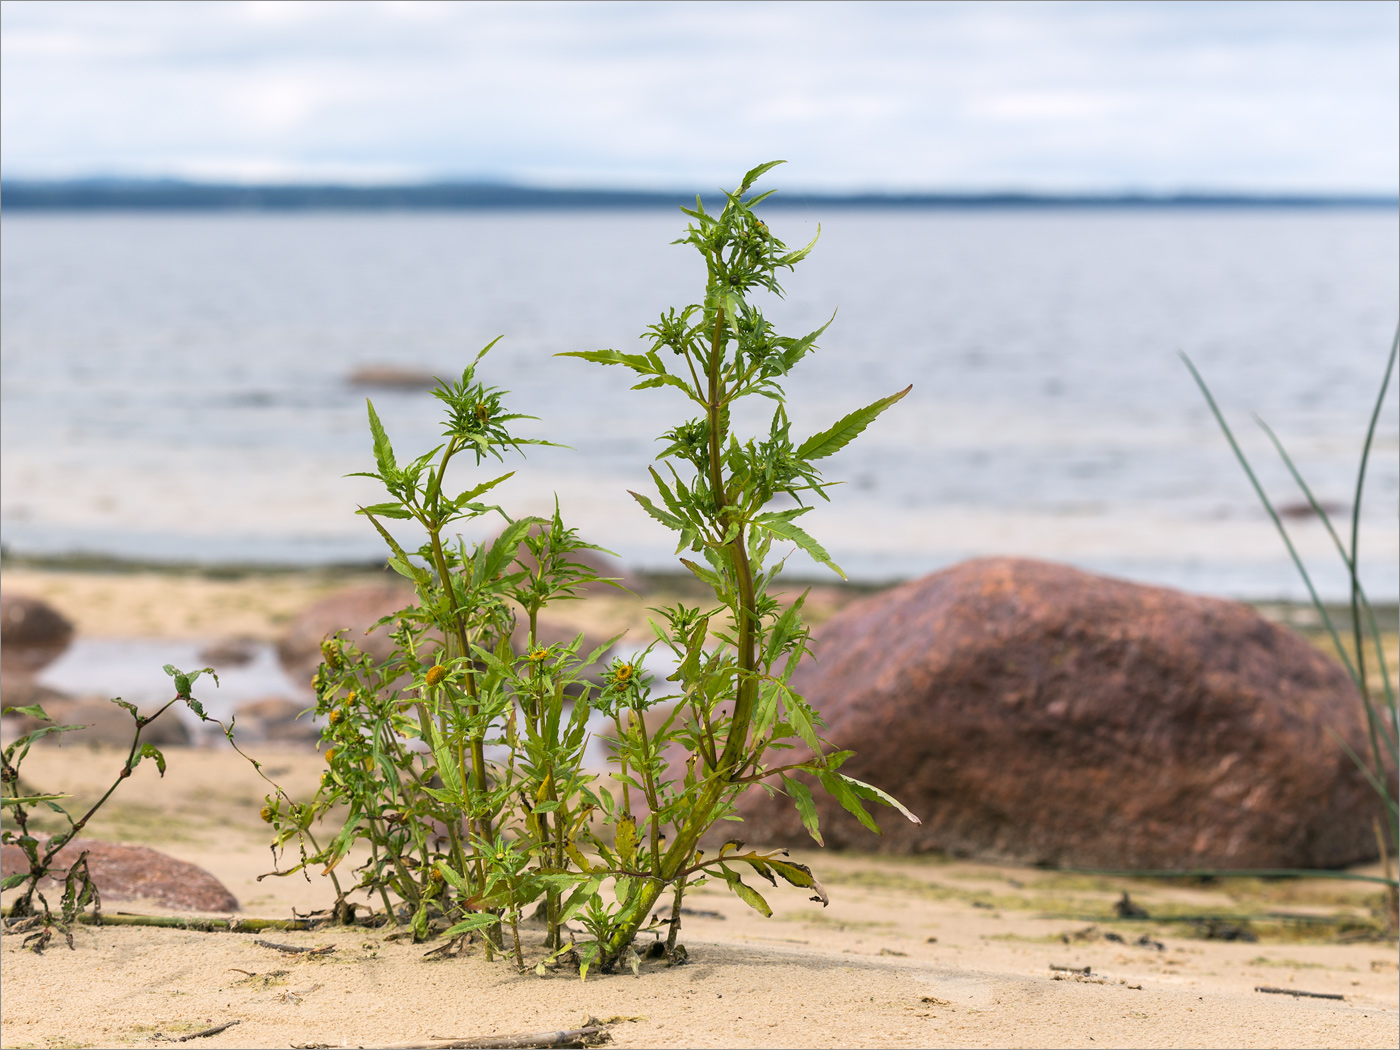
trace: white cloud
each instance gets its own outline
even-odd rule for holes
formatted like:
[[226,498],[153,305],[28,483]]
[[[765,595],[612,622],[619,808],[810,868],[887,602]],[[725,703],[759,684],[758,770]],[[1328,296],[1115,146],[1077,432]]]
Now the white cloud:
[[792,183],[837,188],[1216,186],[1260,189],[1395,190],[1400,180],[1396,5],[1368,3],[770,3],[649,3],[33,2],[4,0],[0,40],[0,141],[5,175],[184,172],[233,177],[271,170],[313,179],[335,170],[357,179],[488,175],[555,183],[706,185],[725,180],[758,157],[788,156]]

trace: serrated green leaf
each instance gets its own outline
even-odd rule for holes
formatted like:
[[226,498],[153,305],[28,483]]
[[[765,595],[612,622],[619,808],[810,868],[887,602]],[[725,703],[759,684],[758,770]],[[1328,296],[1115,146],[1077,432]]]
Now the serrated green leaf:
[[383,479],[387,483],[397,475],[398,471],[392,446],[371,401],[368,398],[366,402],[373,441],[375,460]]
[[635,859],[637,843],[637,823],[635,818],[629,814],[618,819],[615,829],[615,849],[624,867],[633,868]]
[[460,507],[514,476],[515,471],[511,471],[506,474],[490,480],[462,493],[453,501],[454,505]]
[[808,461],[828,457],[843,448],[853,440],[878,416],[909,393],[912,385],[904,390],[848,414],[827,430],[808,438],[794,453],[795,458]]
[[767,857],[767,861],[774,871],[791,884],[800,887],[814,890],[816,895],[812,899],[820,902],[825,906],[829,904],[829,896],[808,866],[774,857]]
[[685,523],[661,510],[647,497],[634,491],[629,490],[629,494],[646,510],[649,515],[673,531],[682,531],[686,529]]
[[847,575],[830,557],[826,550],[814,539],[797,525],[785,520],[755,520],[754,524],[780,538],[794,543],[809,554],[814,560],[829,567],[844,579]]
[[802,697],[784,688],[784,708],[788,720],[797,734],[816,756],[820,756],[822,752],[821,743],[815,732],[811,713]]
[[460,893],[466,896],[471,896],[471,889],[464,877],[441,860],[437,860],[435,866],[449,884]]
[[766,917],[772,917],[771,908],[761,894],[745,883],[736,875],[726,881],[729,887],[741,900]]
[[865,809],[860,798],[840,774],[827,770],[819,772],[819,778],[826,789],[843,807],[860,821],[865,827],[879,835],[883,834],[879,826]]
[[780,774],[781,779],[785,788],[793,799],[802,824],[819,846],[824,844],[819,828],[819,820],[813,796],[809,788],[799,781]]
[[835,774],[849,785],[858,796],[881,802],[896,809],[911,822],[917,825],[922,823],[921,819],[914,814],[890,794],[874,786],[843,774]]
[[566,922],[591,899],[595,896],[601,883],[599,878],[594,877],[577,887],[561,906],[558,920],[560,924]]
[[146,743],[142,745],[138,761],[142,758],[151,758],[156,761],[159,774],[162,778],[166,771],[166,760],[162,752],[153,744]]
[[399,519],[407,519],[413,516],[401,503],[382,503],[356,509],[356,514],[374,514],[384,517]]
[[44,711],[41,705],[36,704],[21,706],[5,706],[2,711],[6,714],[16,713],[28,715],[39,718],[45,721],[54,721]]
[[741,194],[745,192],[764,174],[775,167],[786,163],[786,160],[774,160],[759,165],[749,170],[745,175],[738,190]]
[[499,923],[499,917],[489,913],[475,913],[450,927],[442,935],[446,937],[452,937],[493,926]]

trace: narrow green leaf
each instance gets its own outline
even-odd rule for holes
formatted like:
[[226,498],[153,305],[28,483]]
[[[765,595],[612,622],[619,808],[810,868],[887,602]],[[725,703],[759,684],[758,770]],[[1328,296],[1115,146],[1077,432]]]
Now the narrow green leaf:
[[819,828],[819,820],[813,796],[809,788],[804,784],[783,774],[779,774],[784,786],[793,799],[803,826],[819,846],[824,844]]
[[579,885],[564,902],[561,907],[558,921],[562,924],[572,918],[596,893],[601,883],[601,879],[594,877]]
[[475,913],[445,930],[443,936],[448,938],[493,926],[500,922],[498,917],[489,913]]
[[392,446],[371,401],[367,399],[368,416],[373,439],[374,453],[379,471],[386,483],[396,476],[398,471]]
[[860,798],[841,775],[824,769],[819,774],[820,780],[826,789],[843,807],[860,821],[865,827],[879,835],[883,834],[878,825],[865,809]]
[[738,191],[741,194],[745,192],[764,174],[777,166],[784,164],[786,160],[774,160],[759,165],[749,170],[744,176]]
[[466,896],[471,896],[471,890],[464,877],[441,860],[437,860],[435,866],[449,884],[460,893]]
[[356,514],[374,514],[384,517],[399,519],[407,519],[413,516],[401,503],[394,503],[383,503],[357,509]]
[[842,449],[853,440],[876,418],[887,409],[907,395],[912,388],[912,384],[904,390],[848,414],[827,430],[808,438],[794,453],[795,458],[802,460],[813,460],[827,457]]
[[166,771],[166,760],[162,752],[153,744],[145,742],[142,746],[139,758],[151,758],[156,761],[159,774],[162,778]]
[[642,505],[649,515],[673,531],[681,531],[686,528],[685,523],[661,510],[647,497],[634,491],[628,490],[630,495]]
[[780,538],[794,543],[809,554],[813,560],[830,568],[844,579],[847,575],[830,557],[828,553],[816,540],[795,524],[784,520],[756,520],[754,524]]
[[900,802],[890,794],[874,786],[846,775],[837,773],[839,777],[852,787],[856,794],[862,797],[881,802],[896,809],[911,822],[917,825],[922,823],[921,819],[909,810]]
[[765,899],[755,890],[747,885],[737,875],[728,881],[729,888],[742,900],[751,907],[766,917],[771,917],[772,911]]
[[768,856],[767,862],[773,870],[791,884],[803,888],[813,889],[816,895],[810,899],[821,902],[825,906],[829,904],[829,897],[809,866]]

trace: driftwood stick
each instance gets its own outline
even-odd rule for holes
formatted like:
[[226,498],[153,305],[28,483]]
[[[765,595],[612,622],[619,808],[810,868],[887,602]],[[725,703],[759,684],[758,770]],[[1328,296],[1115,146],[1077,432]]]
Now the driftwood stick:
[[271,949],[288,954],[324,955],[334,953],[336,950],[334,946],[327,945],[314,948],[282,944],[269,941],[260,938],[253,941],[255,945]]
[[520,1050],[524,1048],[549,1048],[582,1046],[604,1042],[609,1039],[608,1025],[595,1024],[569,1030],[546,1031],[500,1036],[479,1036],[406,1042],[386,1045],[377,1050]]
[[1087,975],[1091,975],[1091,966],[1080,967],[1066,966],[1051,963],[1049,967],[1051,971],[1082,974]]
[[1345,1001],[1345,995],[1334,993],[1320,993],[1268,986],[1256,986],[1254,990],[1261,993],[1290,995],[1296,997],[1305,997]]
[[236,1019],[224,1023],[198,1032],[192,1033],[172,1039],[175,1042],[185,1042],[196,1039],[210,1037],[218,1034],[240,1023],[240,1020]]
[[100,918],[88,913],[78,915],[78,923],[88,925],[161,927],[187,930],[197,932],[258,932],[266,930],[284,930],[303,931],[313,928],[310,920],[296,919],[286,920],[230,917],[226,919],[190,918],[175,916],[155,916],[125,913],[104,913]]

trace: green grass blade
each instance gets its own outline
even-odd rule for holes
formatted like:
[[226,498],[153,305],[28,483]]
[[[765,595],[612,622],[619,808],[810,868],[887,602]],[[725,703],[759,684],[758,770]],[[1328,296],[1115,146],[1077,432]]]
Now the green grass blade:
[[[1398,327],[1390,349],[1383,378],[1367,429],[1360,461],[1352,510],[1351,566],[1353,618],[1356,635],[1358,663],[1360,667],[1364,693],[1365,674],[1361,648],[1360,627],[1357,616],[1359,537],[1359,523],[1366,471],[1380,415],[1389,390],[1390,381],[1400,349],[1400,327]],[[1391,705],[1392,729],[1400,729],[1393,699]],[[1383,656],[1378,649],[1378,659],[1383,661]]]
[[[1334,528],[1329,517],[1298,470],[1279,439],[1265,421],[1256,416],[1256,421],[1265,432],[1314,511],[1322,522],[1348,569],[1353,589],[1353,618],[1357,615],[1356,598],[1367,615],[1387,698],[1387,708],[1394,719],[1395,698],[1373,608],[1366,597],[1348,550]],[[1379,769],[1381,765],[1379,746],[1375,737],[1377,725],[1393,759],[1400,758],[1395,734],[1376,713],[1367,689],[1362,694],[1372,738],[1372,748]]]
[[1312,581],[1281,519],[1259,481],[1205,382],[1187,355],[1181,352],[1181,357],[1206,400],[1209,407],[1255,491],[1278,531],[1294,564],[1306,586],[1314,606],[1323,620],[1336,649],[1353,681],[1360,687],[1361,683],[1355,667],[1346,652],[1329,614],[1317,593]]

